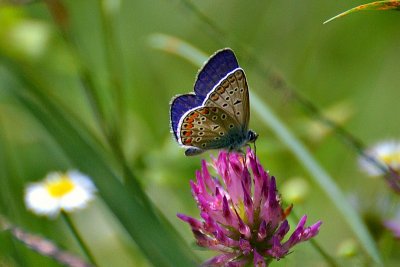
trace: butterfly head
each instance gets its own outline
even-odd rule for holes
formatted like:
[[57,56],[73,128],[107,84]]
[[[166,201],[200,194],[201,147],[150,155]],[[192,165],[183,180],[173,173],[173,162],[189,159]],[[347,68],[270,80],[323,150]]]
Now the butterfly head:
[[257,140],[258,136],[259,135],[255,132],[251,130],[250,129],[247,133],[247,143],[253,143]]

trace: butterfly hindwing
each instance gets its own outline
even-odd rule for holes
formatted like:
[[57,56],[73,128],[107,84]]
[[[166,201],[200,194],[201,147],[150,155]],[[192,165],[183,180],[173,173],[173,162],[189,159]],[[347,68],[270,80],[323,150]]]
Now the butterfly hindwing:
[[178,139],[177,130],[178,124],[180,119],[188,110],[192,109],[197,106],[200,106],[202,103],[202,99],[201,99],[197,96],[194,94],[187,94],[183,95],[180,95],[175,97],[171,102],[170,116],[171,122],[171,128],[173,132],[176,139]]
[[178,127],[179,134],[178,132],[179,141],[183,146],[196,147],[203,150],[223,148],[229,145],[229,141],[232,133],[239,130],[235,120],[224,110],[218,107],[199,107],[187,112],[181,120]]

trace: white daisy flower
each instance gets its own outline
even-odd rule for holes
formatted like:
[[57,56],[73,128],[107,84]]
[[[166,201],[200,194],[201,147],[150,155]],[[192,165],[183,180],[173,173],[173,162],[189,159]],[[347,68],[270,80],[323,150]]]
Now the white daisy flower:
[[[373,158],[383,165],[391,168],[396,171],[400,171],[400,141],[389,140],[391,141],[385,141],[378,143],[372,147],[366,150],[366,154]],[[360,167],[367,173],[372,176],[376,176],[383,175],[384,171],[375,165],[371,162],[364,158],[360,158],[359,161]]]
[[53,172],[48,174],[43,181],[30,184],[25,188],[25,203],[28,209],[39,215],[45,215],[51,217],[57,216],[61,210],[68,212],[86,207],[88,202],[92,200],[96,191],[95,186],[89,177],[77,171],[69,171],[65,173]]

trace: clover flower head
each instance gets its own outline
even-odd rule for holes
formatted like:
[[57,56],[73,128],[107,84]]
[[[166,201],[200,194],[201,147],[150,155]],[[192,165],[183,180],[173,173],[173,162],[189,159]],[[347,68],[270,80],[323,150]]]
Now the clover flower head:
[[75,170],[64,173],[58,172],[52,172],[47,175],[43,181],[29,184],[25,190],[25,203],[27,208],[38,215],[45,215],[51,217],[56,217],[61,210],[68,212],[86,207],[88,203],[93,199],[96,189],[89,177]]
[[266,266],[274,259],[278,260],[286,256],[294,245],[307,240],[317,235],[322,222],[319,221],[311,226],[305,227],[307,217],[303,215],[295,230],[285,242],[284,237],[289,231],[289,224],[286,218],[291,210],[291,206],[286,209],[282,209],[276,186],[275,178],[267,173],[261,165],[253,152],[249,149],[244,157],[243,153],[221,151],[212,164],[220,178],[213,177],[208,170],[207,163],[203,160],[201,170],[196,172],[196,181],[191,181],[192,193],[200,210],[201,220],[196,219],[182,214],[178,214],[179,218],[190,225],[198,246],[205,247],[222,253],[205,262],[202,266],[245,266],[252,263],[256,266]]

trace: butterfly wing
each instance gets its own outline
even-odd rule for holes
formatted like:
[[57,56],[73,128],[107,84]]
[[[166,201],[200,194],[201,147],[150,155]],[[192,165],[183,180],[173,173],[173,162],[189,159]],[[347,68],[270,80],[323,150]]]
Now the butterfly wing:
[[243,131],[247,132],[248,125],[249,121],[250,112],[249,107],[249,94],[248,87],[246,79],[244,72],[241,68],[237,68],[231,72],[226,75],[210,92],[203,103],[203,106],[212,107],[217,107],[225,111],[234,119],[236,124],[242,127]]
[[205,150],[225,148],[230,150],[239,148],[247,141],[247,137],[249,117],[249,95],[247,83],[245,75],[243,71],[239,66],[233,51],[229,49],[224,49],[219,51],[209,59],[198,73],[194,87],[195,94],[182,95],[173,99],[171,105],[171,127],[178,142],[182,145],[188,148],[185,152],[187,156],[198,154]]
[[231,138],[234,138],[235,133],[240,134],[240,130],[237,126],[235,119],[230,116],[226,111],[218,107],[198,107],[187,112],[180,121],[178,127],[178,140],[180,144],[184,146],[195,147],[201,150],[225,148],[229,147],[232,142]]
[[188,94],[184,95],[180,95],[173,98],[171,102],[170,115],[171,128],[173,132],[176,139],[178,140],[177,128],[179,123],[179,121],[184,114],[189,110],[195,108],[193,107],[201,106],[203,100],[199,97],[193,94]]
[[201,69],[198,74],[195,82],[194,89],[195,94],[204,99],[205,99],[208,94],[220,81],[222,79],[229,73],[235,69],[239,68],[237,60],[234,53],[231,49],[225,49],[218,51],[212,56],[210,58]]
[[170,116],[172,130],[176,139],[178,139],[177,129],[180,118],[189,110],[199,106],[201,106],[209,92],[226,76],[226,74],[239,67],[235,55],[231,49],[226,48],[215,53],[205,64],[198,73],[194,87],[195,94],[188,94],[177,96],[171,101]]

